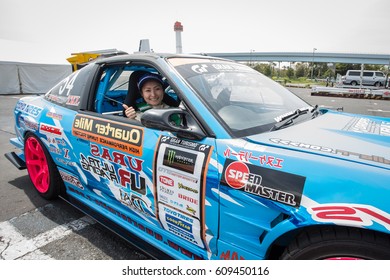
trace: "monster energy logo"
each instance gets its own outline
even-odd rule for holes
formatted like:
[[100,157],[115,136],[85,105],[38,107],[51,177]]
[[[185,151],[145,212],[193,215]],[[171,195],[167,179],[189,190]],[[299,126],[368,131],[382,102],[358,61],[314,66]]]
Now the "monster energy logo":
[[165,150],[163,162],[164,165],[193,174],[195,166],[197,155],[195,154],[175,149],[169,148]]
[[168,158],[167,160],[169,164],[173,164],[174,162],[175,157],[176,153],[177,152],[173,150],[169,150],[168,153]]

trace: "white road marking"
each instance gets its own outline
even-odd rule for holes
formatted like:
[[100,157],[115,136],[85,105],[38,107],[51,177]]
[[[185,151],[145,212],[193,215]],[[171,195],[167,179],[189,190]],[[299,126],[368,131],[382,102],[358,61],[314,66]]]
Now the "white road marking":
[[38,249],[54,241],[59,240],[73,232],[78,231],[96,222],[87,216],[84,216],[79,219],[58,226],[50,230],[40,234],[33,238],[29,239],[23,236],[9,221],[1,222],[0,225],[0,260],[31,259],[37,260],[48,259],[52,259],[50,256],[45,254]]
[[367,109],[367,111],[372,112],[389,113],[390,113],[390,111],[378,109]]

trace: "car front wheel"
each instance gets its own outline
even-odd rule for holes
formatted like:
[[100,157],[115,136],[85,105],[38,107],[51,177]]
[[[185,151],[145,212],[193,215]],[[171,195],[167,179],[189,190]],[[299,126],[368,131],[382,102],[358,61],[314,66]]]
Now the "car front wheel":
[[382,233],[370,231],[358,228],[335,227],[331,226],[327,227],[311,228],[302,231],[290,245],[286,249],[280,259],[308,260],[331,259],[342,259],[346,260],[355,259],[369,259],[386,260],[390,259],[390,236]]
[[28,172],[30,178],[35,188],[42,197],[46,199],[53,199],[58,197],[63,182],[61,177],[49,153],[46,148],[42,142],[38,137],[31,133],[30,133],[25,136],[24,147],[25,159]]

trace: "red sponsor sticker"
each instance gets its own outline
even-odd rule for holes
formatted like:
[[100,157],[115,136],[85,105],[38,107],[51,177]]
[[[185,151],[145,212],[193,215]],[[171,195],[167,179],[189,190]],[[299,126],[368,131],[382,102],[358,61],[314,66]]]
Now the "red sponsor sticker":
[[47,132],[49,133],[58,135],[62,135],[61,129],[56,127],[50,126],[45,124],[41,124],[40,128],[42,132],[43,131]]
[[159,176],[159,181],[165,185],[173,187],[174,186],[174,182],[173,179],[170,178],[166,176]]
[[248,167],[245,163],[236,161],[229,164],[226,169],[225,174],[225,180],[230,187],[237,189],[243,188],[245,185],[249,177],[250,172]]

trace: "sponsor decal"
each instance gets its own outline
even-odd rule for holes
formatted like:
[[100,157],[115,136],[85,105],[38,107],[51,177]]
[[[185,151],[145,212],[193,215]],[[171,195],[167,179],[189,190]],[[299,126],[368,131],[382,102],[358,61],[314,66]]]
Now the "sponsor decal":
[[166,176],[160,175],[159,178],[160,183],[164,184],[165,185],[173,187],[174,186],[174,182],[173,179],[170,178]]
[[16,110],[23,112],[31,116],[36,117],[40,114],[43,109],[39,107],[29,104],[26,103],[20,100],[19,100],[17,104],[16,105]]
[[80,114],[75,116],[75,119],[73,123],[72,134],[77,137],[81,138],[128,153],[138,156],[142,156],[143,129],[133,126],[113,121],[100,118],[96,118]]
[[195,189],[187,186],[180,182],[178,184],[178,189],[181,190],[181,189],[186,190],[190,192],[192,192],[196,194],[200,193],[199,192],[198,189]]
[[171,196],[176,192],[170,188],[167,188],[163,186],[159,186],[159,190],[162,194],[163,193]]
[[192,214],[194,217],[196,214],[196,210],[188,205],[186,206],[186,210]]
[[375,207],[369,205],[359,204],[341,204],[322,204],[307,209],[310,214],[315,221],[322,222],[332,222],[336,224],[345,225],[350,225],[358,227],[367,227],[372,226],[374,222],[375,222],[383,226],[390,232],[390,217],[389,213],[387,213]]
[[390,122],[382,122],[380,128],[380,135],[390,136]]
[[139,197],[126,192],[125,190],[121,189],[120,190],[120,201],[131,209],[146,216],[151,216],[149,212],[146,210],[148,209],[147,205],[143,199]]
[[129,169],[139,172],[143,169],[142,168],[143,160],[117,151],[113,151],[103,146],[96,145],[91,143],[90,146],[90,152],[93,156],[110,161],[110,162],[119,164],[124,167],[131,168]]
[[46,98],[50,101],[57,102],[55,103],[60,103],[62,104],[66,102],[67,98],[66,96],[59,96],[51,93],[45,96],[45,98]]
[[307,149],[315,151],[328,152],[333,152],[333,150],[332,148],[315,145],[304,143],[287,140],[284,140],[275,138],[271,138],[270,141],[277,144],[281,144],[283,145],[296,147],[300,148]]
[[167,203],[169,203],[169,199],[168,196],[161,194],[160,197],[161,202],[169,204]]
[[[143,160],[117,151],[112,151],[108,148],[91,143],[90,146],[90,150],[91,156],[80,155],[81,158],[80,162],[83,169],[91,173],[107,179],[115,183],[119,183],[123,187],[125,187],[142,195],[146,195],[146,180],[140,173],[142,170]],[[120,164],[120,168],[116,165],[113,164]]]
[[65,140],[63,139],[48,138],[48,140],[47,138],[48,143],[56,145],[60,145],[65,146],[66,144]]
[[128,170],[123,168],[119,168],[121,169],[118,169],[118,173],[120,181],[120,183],[123,187],[130,186],[130,189],[142,195],[146,195],[146,182],[145,178],[138,173],[136,172],[131,172]]
[[175,210],[168,207],[163,207],[164,212],[169,214],[170,215],[178,218],[187,222],[191,224],[193,223],[193,218],[189,217],[188,216],[181,213]]
[[184,209],[184,204],[182,203],[180,203],[176,200],[170,199],[169,202],[169,206],[170,204],[173,208],[178,209]]
[[[204,218],[205,206],[205,184],[207,169],[213,147],[207,145],[167,136],[161,136],[156,148],[154,168],[153,173],[155,185],[156,183],[155,194],[156,214],[163,228],[184,239],[202,248],[206,247]],[[177,224],[179,220],[184,220],[184,222],[188,222],[191,227],[183,227]],[[165,203],[168,198],[170,203]]]
[[80,96],[70,95],[67,98],[66,105],[74,106],[78,106],[80,103]]
[[166,148],[164,154],[163,165],[186,172],[192,174],[194,173],[194,169],[196,160],[196,154],[185,152],[185,151],[172,148]]
[[43,123],[41,123],[40,126],[39,132],[43,134],[49,134],[57,136],[61,136],[62,135],[62,131],[61,128]]
[[69,153],[69,149],[64,148],[62,149],[64,153],[63,156],[64,158],[69,159],[70,159]]
[[207,152],[208,149],[209,151],[211,147],[209,145],[201,144],[194,142],[190,142],[190,141],[177,138],[173,137],[166,136],[162,136],[160,139],[161,143],[165,143],[170,144],[174,146],[186,148],[186,149],[196,151]]
[[26,129],[31,129],[29,130],[37,131],[39,126],[38,127],[38,123],[34,120],[30,120],[26,119],[29,118],[31,119],[31,117],[25,117],[21,115],[18,117],[18,121],[21,126],[24,125]]
[[107,180],[112,181],[116,183],[120,183],[119,182],[118,176],[117,176],[113,165],[109,163],[105,162],[101,162],[101,160],[90,156],[87,156],[87,157],[82,154],[80,154],[80,162],[82,169],[92,174],[95,174],[102,178],[109,179]]
[[224,156],[228,158],[232,156],[233,156],[240,160],[241,161],[255,161],[259,163],[260,165],[265,166],[281,169],[283,167],[283,163],[284,159],[278,158],[276,157],[263,154],[261,155],[255,155],[253,152],[249,151],[242,151],[236,152],[232,150],[228,147],[224,152]]
[[180,178],[182,180],[188,181],[192,183],[198,183],[199,179],[189,176],[183,174],[179,172],[172,171],[171,169],[165,168],[160,166],[159,168],[158,166],[158,172],[169,174],[171,176],[176,178]]
[[349,122],[344,128],[344,130],[349,131],[360,133],[371,134],[381,135],[386,136],[390,136],[390,122],[381,121],[377,121],[367,118],[355,118]]
[[191,66],[191,70],[196,73],[200,74],[210,72],[210,73],[229,72],[243,72],[243,71],[247,72],[249,70],[245,66],[226,63],[213,63],[211,64],[195,64]]
[[64,165],[72,166],[77,163],[74,162],[69,160],[62,159],[64,158],[60,157],[62,158],[59,157],[54,158],[60,163]]
[[183,201],[189,202],[193,204],[198,205],[199,203],[198,204],[198,199],[193,198],[193,197],[182,194],[183,193],[178,193],[178,198],[181,200],[185,200]]
[[61,149],[54,147],[50,146],[49,149],[50,153],[52,153],[60,155],[62,154]]
[[162,206],[162,208],[160,203],[160,221],[164,228],[168,231],[188,241],[201,247],[205,247],[204,246],[200,237],[197,233],[199,229],[200,225],[198,220],[191,217],[186,214],[176,210],[168,206]]
[[166,218],[167,222],[174,225],[179,228],[189,232],[192,232],[192,224],[182,220],[181,219],[168,214],[167,213]]
[[46,116],[57,120],[62,120],[63,116],[59,114],[52,112],[48,111],[50,112],[47,112]]
[[84,190],[84,188],[83,186],[77,177],[66,172],[62,170],[59,170],[59,172],[61,176],[63,181],[68,183],[82,190]]
[[240,256],[239,256],[237,252],[232,252],[231,254],[230,250],[225,251],[227,252],[222,252],[220,256],[220,259],[223,260],[243,260],[246,258],[244,258]]
[[338,149],[334,149],[326,147],[315,145],[302,143],[288,140],[284,140],[275,138],[271,138],[270,141],[274,143],[283,145],[290,146],[317,151],[324,152],[346,156],[354,156],[360,159],[384,164],[389,165],[390,165],[390,159],[385,158],[381,156],[371,155],[367,155],[354,152],[347,151]]
[[280,171],[266,168],[238,161],[227,159],[224,166],[221,181],[221,183],[227,185],[232,188],[238,190],[284,204],[295,207],[299,207],[306,178],[301,176]]

